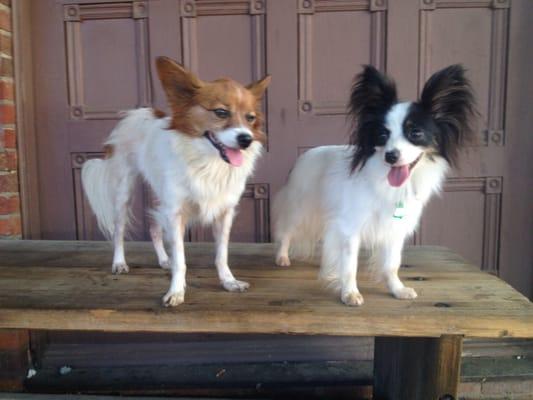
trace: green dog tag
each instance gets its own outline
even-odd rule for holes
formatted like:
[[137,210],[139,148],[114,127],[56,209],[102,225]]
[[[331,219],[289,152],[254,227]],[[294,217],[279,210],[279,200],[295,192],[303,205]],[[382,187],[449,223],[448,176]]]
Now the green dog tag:
[[404,205],[402,201],[398,201],[395,205],[396,207],[393,216],[393,218],[398,219],[402,219],[405,215],[405,209]]

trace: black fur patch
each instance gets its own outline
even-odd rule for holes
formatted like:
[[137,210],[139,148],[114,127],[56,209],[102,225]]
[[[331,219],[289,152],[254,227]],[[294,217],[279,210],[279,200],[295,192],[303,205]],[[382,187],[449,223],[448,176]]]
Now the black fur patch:
[[439,129],[432,117],[417,103],[412,103],[409,108],[408,112],[402,125],[403,133],[407,140],[414,144],[414,145],[426,148],[431,146],[436,147],[437,143],[436,139]]
[[474,119],[478,114],[476,110],[474,96],[470,81],[466,78],[464,66],[458,65],[452,65],[433,74],[424,86],[419,100],[416,104],[426,113],[430,115],[438,129],[435,136],[438,147],[438,153],[454,167],[457,161],[459,149],[465,145],[474,141],[475,133],[472,124]]
[[386,114],[397,101],[397,95],[395,83],[392,80],[372,66],[366,64],[362,73],[356,76],[352,89],[349,105],[349,112],[352,118],[353,124],[353,130],[350,139],[350,144],[357,145],[352,160],[352,172],[359,166],[362,168],[366,162],[374,153],[376,145],[383,145],[382,138],[389,134],[384,125]]

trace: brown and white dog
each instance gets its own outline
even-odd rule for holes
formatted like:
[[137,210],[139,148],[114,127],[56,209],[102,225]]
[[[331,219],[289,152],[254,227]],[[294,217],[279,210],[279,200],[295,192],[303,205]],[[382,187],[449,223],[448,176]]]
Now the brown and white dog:
[[[162,299],[165,306],[176,306],[184,301],[186,265],[184,251],[184,232],[186,225],[191,223],[212,224],[216,245],[216,258],[215,263],[222,286],[229,291],[245,291],[250,284],[235,279],[228,265],[228,242],[235,209],[244,190],[246,181],[253,171],[255,162],[261,152],[265,136],[261,130],[262,118],[260,107],[261,99],[270,81],[268,76],[245,87],[230,79],[224,78],[209,82],[204,82],[169,58],[159,57],[156,62],[157,70],[173,114],[169,118],[152,109],[145,108],[128,111],[113,131],[105,144],[109,156],[105,159],[93,159],[85,163],[82,170],[83,187],[103,233],[114,240],[113,273],[122,273],[130,271],[125,260],[123,238],[129,219],[128,206],[136,177],[140,175],[148,183],[157,199],[157,208],[152,211],[153,221],[150,231],[160,266],[172,270],[171,287]],[[172,252],[169,259],[163,244],[163,232]]]

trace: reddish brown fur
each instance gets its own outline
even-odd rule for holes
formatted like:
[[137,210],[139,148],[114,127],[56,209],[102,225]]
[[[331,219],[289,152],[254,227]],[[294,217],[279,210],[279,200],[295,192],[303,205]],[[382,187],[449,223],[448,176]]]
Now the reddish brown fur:
[[166,117],[166,113],[164,111],[157,109],[153,109],[152,111],[155,118],[159,118],[158,119]]
[[[263,118],[260,108],[261,99],[270,81],[270,76],[266,77],[245,87],[237,82],[227,78],[218,79],[212,82],[204,82],[175,62],[165,57],[158,57],[157,62],[158,73],[172,110],[172,117],[170,128],[191,136],[202,136],[206,130],[220,130],[239,125],[248,126],[253,133],[254,139],[264,143],[266,138],[261,129]],[[223,119],[216,116],[212,110],[222,108],[231,111],[231,118]],[[256,115],[256,119],[251,124],[245,119],[248,114]]]
[[107,159],[111,158],[113,156],[114,152],[114,146],[109,144],[108,144],[104,146],[104,158]]

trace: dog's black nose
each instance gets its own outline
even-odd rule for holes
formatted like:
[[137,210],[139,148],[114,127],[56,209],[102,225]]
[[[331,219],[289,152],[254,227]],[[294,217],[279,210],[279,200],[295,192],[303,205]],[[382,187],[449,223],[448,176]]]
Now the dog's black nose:
[[238,133],[237,139],[238,145],[243,149],[245,149],[249,147],[253,140],[252,136],[250,134],[246,133],[240,133],[239,135]]
[[385,153],[385,161],[390,164],[392,165],[396,163],[399,160],[400,154],[398,150],[394,149]]

